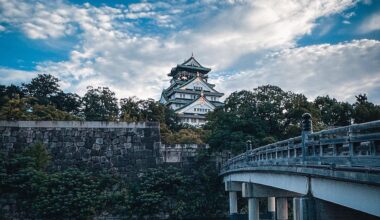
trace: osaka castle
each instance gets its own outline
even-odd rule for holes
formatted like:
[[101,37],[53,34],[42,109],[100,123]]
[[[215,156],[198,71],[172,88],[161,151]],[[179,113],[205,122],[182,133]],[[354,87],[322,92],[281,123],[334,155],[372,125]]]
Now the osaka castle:
[[216,107],[223,106],[223,103],[219,100],[224,94],[219,92],[214,89],[215,85],[208,82],[208,74],[212,69],[203,66],[192,56],[183,63],[178,65],[172,69],[168,76],[171,77],[170,86],[161,93],[160,103],[164,104],[175,111],[179,117],[182,123],[186,123],[198,127],[206,123],[206,114],[214,110]]

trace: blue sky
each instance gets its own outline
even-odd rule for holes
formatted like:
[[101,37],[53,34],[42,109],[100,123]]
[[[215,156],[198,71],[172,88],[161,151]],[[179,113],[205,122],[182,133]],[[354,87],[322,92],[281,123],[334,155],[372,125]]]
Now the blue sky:
[[265,84],[277,85],[286,90],[303,93],[312,99],[320,95],[330,95],[340,100],[353,102],[356,94],[367,93],[371,101],[380,103],[380,0],[282,0],[252,0],[136,1],[114,0],[109,1],[59,0],[0,0],[0,84],[18,84],[29,80],[39,73],[50,73],[62,79],[61,86],[64,90],[84,94],[87,86],[108,86],[117,93],[118,97],[137,96],[141,98],[158,98],[162,89],[169,85],[169,79],[166,75],[174,65],[188,58],[193,52],[200,63],[213,69],[210,75],[211,81],[217,85],[217,89],[227,94],[236,90],[249,89]]

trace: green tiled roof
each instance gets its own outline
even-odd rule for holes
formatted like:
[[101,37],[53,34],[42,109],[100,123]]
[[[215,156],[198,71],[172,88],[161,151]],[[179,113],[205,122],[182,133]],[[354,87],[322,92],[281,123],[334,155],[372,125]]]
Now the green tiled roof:
[[191,70],[198,71],[204,74],[206,74],[211,71],[211,69],[206,67],[203,67],[192,55],[190,58],[183,63],[182,64],[178,64],[176,67],[172,68],[171,72],[167,75],[172,76],[174,76],[178,71],[182,69],[186,70]]

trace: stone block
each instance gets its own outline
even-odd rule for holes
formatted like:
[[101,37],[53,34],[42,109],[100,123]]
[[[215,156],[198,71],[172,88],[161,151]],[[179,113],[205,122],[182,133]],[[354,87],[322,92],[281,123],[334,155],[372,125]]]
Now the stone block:
[[66,153],[65,156],[66,159],[71,159],[73,157],[72,153]]
[[129,143],[124,143],[124,147],[128,149],[131,149],[132,147],[132,143],[128,142]]
[[9,137],[9,142],[11,143],[15,143],[17,141],[16,137]]
[[101,162],[103,163],[108,162],[108,160],[105,156],[101,156],[100,159]]
[[8,151],[12,149],[13,149],[14,144],[12,143],[6,143],[2,146],[4,146],[4,148],[8,150]]
[[113,151],[111,150],[107,150],[106,152],[106,156],[109,157],[111,157],[113,155]]
[[115,138],[117,139],[113,139],[112,141],[112,145],[113,143],[114,145],[119,143],[119,139]]
[[5,128],[5,132],[4,130],[2,134],[4,136],[11,136],[11,131],[8,127],[6,130]]
[[96,138],[96,144],[103,144],[103,138]]
[[96,151],[99,151],[101,148],[102,147],[98,144],[93,144],[93,145],[92,149]]

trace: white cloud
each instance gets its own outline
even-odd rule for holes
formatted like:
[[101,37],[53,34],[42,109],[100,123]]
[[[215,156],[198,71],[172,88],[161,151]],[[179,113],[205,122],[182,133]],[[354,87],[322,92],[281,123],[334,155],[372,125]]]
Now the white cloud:
[[0,32],[7,30],[6,29],[4,26],[0,25]]
[[[71,52],[68,60],[57,62],[42,62],[37,65],[37,71],[52,73],[62,79],[66,89],[84,94],[88,85],[99,86],[109,86],[121,97],[136,95],[142,98],[152,97],[158,98],[162,89],[168,85],[169,79],[166,75],[172,67],[190,56],[192,50],[201,63],[214,69],[214,75],[232,68],[241,73],[227,77],[216,78],[223,93],[243,88],[251,88],[255,85],[282,82],[289,82],[283,76],[295,77],[300,72],[297,68],[305,70],[300,63],[314,67],[325,60],[324,55],[328,57],[330,53],[321,53],[322,49],[315,49],[321,47],[336,48],[340,46],[327,45],[295,49],[297,39],[312,32],[318,18],[342,12],[346,9],[356,4],[356,0],[307,0],[303,1],[293,0],[278,1],[260,0],[255,1],[233,0],[220,1],[212,0],[197,1],[190,4],[178,1],[173,9],[171,2],[145,2],[124,6],[110,7],[106,6],[96,7],[90,4],[78,5],[70,5],[65,2],[58,0],[47,3],[10,0],[0,0],[0,8],[9,10],[5,13],[0,13],[0,21],[11,24],[25,33],[30,38],[48,40],[76,34],[80,40]],[[282,51],[275,56],[260,60],[269,67],[254,68],[260,62],[254,58],[269,51]],[[279,70],[268,75],[268,71],[275,67],[268,60],[289,69],[280,75]],[[336,88],[335,84],[325,84],[320,87],[324,92],[329,86]],[[343,78],[345,73],[341,71],[331,71]],[[249,83],[243,77],[257,77]],[[295,89],[302,91],[302,84],[296,84]],[[301,60],[306,51],[310,59]],[[319,56],[311,56],[314,49]],[[337,67],[326,64],[325,72],[328,67]],[[287,84],[283,84],[287,89],[292,90]],[[345,53],[351,50],[337,50]],[[353,65],[359,61],[351,60]],[[287,61],[286,57],[293,57]],[[314,89],[318,91],[318,85]]]
[[72,34],[74,27],[71,22],[72,20],[70,12],[73,8],[73,7],[63,3],[62,1],[55,1],[42,3],[37,1],[16,1],[0,0],[0,21],[8,23],[20,29],[31,39],[39,39],[56,38]]
[[18,70],[7,68],[0,67],[0,74],[1,84],[5,85],[6,84],[21,84],[21,83],[30,81],[33,77],[37,76],[37,73],[35,72],[28,71]]
[[362,33],[367,33],[380,30],[380,12],[378,12],[374,14],[365,19],[359,28],[359,32]]
[[356,40],[352,41],[333,45],[328,44],[316,45],[298,48],[285,49],[279,52],[272,53],[262,60],[260,66],[254,70],[248,70],[228,77],[220,76],[216,80],[225,91],[232,92],[238,88],[243,89],[250,89],[265,84],[270,84],[279,86],[285,90],[300,92],[312,99],[318,96],[325,95],[329,95],[338,98],[339,100],[354,101],[354,95],[361,93],[367,93],[378,103],[380,103],[380,97],[372,91],[379,90],[380,80],[380,48],[380,41],[372,40]]

